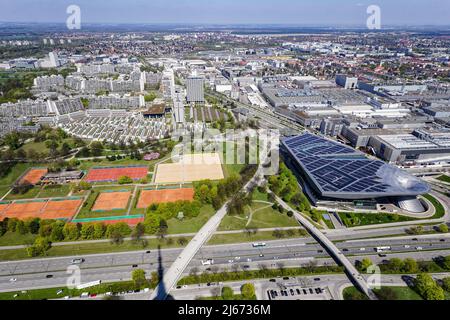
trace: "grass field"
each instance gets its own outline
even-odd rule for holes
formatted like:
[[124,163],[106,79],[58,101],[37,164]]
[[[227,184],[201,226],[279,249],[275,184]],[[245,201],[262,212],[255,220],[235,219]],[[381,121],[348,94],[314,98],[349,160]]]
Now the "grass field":
[[424,197],[432,203],[435,208],[435,213],[432,218],[433,219],[437,219],[443,217],[445,214],[445,210],[441,203],[434,197],[432,195],[428,194],[424,195]]
[[339,215],[344,223],[347,227],[351,227],[368,225],[379,224],[397,222],[402,222],[416,220],[418,219],[415,219],[395,214],[377,213],[356,213],[338,212]]
[[[282,214],[277,211],[273,210],[269,204],[254,202],[251,207],[253,214],[252,216],[249,208],[247,207],[243,215],[230,216],[230,215],[225,216],[217,230],[223,231],[232,230],[241,230],[247,227],[250,228],[266,228],[283,227],[298,226],[298,224],[293,218],[289,218],[286,213]],[[247,226],[247,224],[247,223],[251,215],[251,221]]]
[[[422,298],[419,294],[409,287],[398,286],[393,287],[389,286],[388,288],[390,288],[395,294],[397,298],[394,300],[423,300]],[[380,291],[376,289],[374,291],[375,294]]]
[[60,197],[64,197],[68,195],[71,189],[70,185],[66,184],[67,185],[51,185],[42,187],[38,195],[38,198],[47,198]]
[[194,233],[199,231],[202,226],[215,214],[214,208],[210,205],[206,205],[201,208],[201,212],[197,217],[193,218],[180,220],[173,218],[167,221],[168,225],[168,234]]
[[11,189],[10,186],[0,186],[0,198],[1,198]]
[[82,160],[79,166],[80,171],[81,170],[87,170],[93,167],[97,166],[101,167],[102,166],[116,166],[133,165],[137,165],[150,166],[153,162],[157,162],[156,161],[151,161],[137,160],[126,158],[127,159],[122,159],[114,161],[110,161],[106,159],[98,159],[99,161],[86,160]]
[[37,197],[40,191],[40,187],[39,186],[35,186],[33,187],[23,194],[15,194],[11,192],[5,197],[5,200],[9,200],[26,199],[31,199]]
[[21,234],[16,232],[7,232],[2,236],[0,238],[0,246],[24,245],[28,244],[33,243],[37,235],[30,234],[28,233],[24,235]]
[[442,175],[436,178],[436,179],[440,181],[447,182],[445,183],[450,183],[450,177],[446,175]]

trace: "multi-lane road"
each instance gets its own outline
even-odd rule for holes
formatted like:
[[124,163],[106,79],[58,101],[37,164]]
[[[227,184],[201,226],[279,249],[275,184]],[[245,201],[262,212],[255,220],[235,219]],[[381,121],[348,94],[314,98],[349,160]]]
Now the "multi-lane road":
[[[300,238],[287,240],[267,241],[265,247],[254,248],[251,243],[245,243],[229,245],[205,246],[197,253],[183,273],[187,274],[193,269],[204,270],[208,268],[233,269],[254,269],[262,265],[272,268],[300,266],[314,259],[319,264],[333,264],[332,260],[324,249],[311,238]],[[352,263],[365,256],[369,256],[375,263],[395,256],[404,258],[409,256],[422,260],[429,260],[435,256],[450,255],[450,239],[437,235],[422,239],[418,237],[416,241],[410,237],[402,238],[362,240],[358,241],[342,241],[335,244],[346,256]],[[73,257],[60,257],[54,258],[5,262],[0,263],[0,291],[7,291],[58,286],[64,286],[69,276],[66,271]],[[132,270],[136,268],[143,268],[149,273],[158,269],[158,250],[132,252],[100,254],[84,256],[85,262],[80,265],[82,283],[98,280],[107,281],[117,281],[130,279]],[[164,270],[170,267],[180,254],[182,249],[165,249],[160,251]],[[379,257],[374,248],[378,246],[391,246],[391,252],[385,257]],[[214,262],[213,266],[203,266],[200,261],[213,258]],[[15,282],[9,281],[15,277]],[[47,279],[48,274],[53,277]],[[423,248],[418,251],[417,247]]]

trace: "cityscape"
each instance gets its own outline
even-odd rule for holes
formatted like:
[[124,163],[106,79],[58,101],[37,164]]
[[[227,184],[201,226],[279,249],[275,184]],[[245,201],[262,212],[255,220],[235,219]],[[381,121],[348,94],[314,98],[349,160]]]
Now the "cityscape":
[[[288,300],[294,307],[311,300],[450,300],[450,10],[449,2],[438,0],[428,8],[425,1],[413,1],[403,15],[405,1],[370,3],[345,0],[336,13],[348,12],[348,17],[336,17],[322,8],[328,1],[292,0],[292,13],[278,8],[288,2],[261,1],[261,8],[252,0],[239,6],[236,1],[187,3],[177,0],[148,2],[114,0],[104,16],[98,5],[82,0],[77,4],[62,1],[53,7],[48,1],[2,0],[0,28],[0,300],[176,300],[206,303],[219,300],[253,306],[247,315],[269,316],[272,304]],[[214,309],[196,309],[187,303],[177,314],[214,317]],[[146,22],[144,11],[155,13],[161,13]],[[230,308],[230,316],[245,315]]]

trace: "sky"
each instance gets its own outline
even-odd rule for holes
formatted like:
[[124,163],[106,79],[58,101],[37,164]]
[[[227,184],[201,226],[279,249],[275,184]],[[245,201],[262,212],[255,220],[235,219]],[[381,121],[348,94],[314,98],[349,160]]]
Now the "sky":
[[163,23],[198,24],[282,24],[305,25],[365,25],[368,17],[366,10],[369,5],[378,5],[381,10],[381,23],[387,25],[450,25],[450,0],[445,0],[0,0],[0,22],[58,22],[65,23],[68,16],[66,10],[69,5],[74,4],[80,6],[82,23],[138,23],[159,24]]

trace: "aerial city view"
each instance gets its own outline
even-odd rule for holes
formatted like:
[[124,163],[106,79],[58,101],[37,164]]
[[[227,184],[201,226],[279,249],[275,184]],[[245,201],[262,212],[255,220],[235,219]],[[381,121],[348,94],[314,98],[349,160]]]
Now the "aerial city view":
[[[288,299],[294,305],[309,300],[450,300],[450,3],[445,0],[423,1],[353,1],[307,0],[151,1],[129,0],[92,1],[0,0],[0,300],[188,300],[206,304],[219,300],[253,305],[252,314],[269,315],[271,305]],[[214,310],[193,309],[187,302],[179,314],[194,314],[214,318]]]

